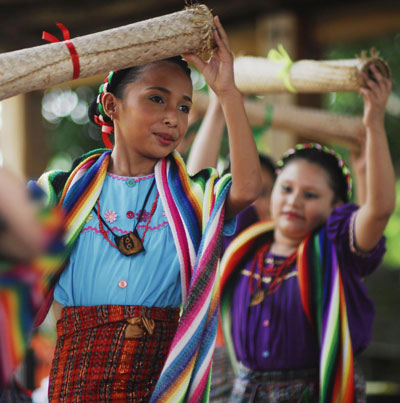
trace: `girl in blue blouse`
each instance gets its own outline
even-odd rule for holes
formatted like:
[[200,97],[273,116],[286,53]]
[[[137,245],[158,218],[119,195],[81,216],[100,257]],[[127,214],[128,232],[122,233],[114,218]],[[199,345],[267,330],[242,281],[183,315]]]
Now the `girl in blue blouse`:
[[[114,131],[113,151],[96,150],[78,159],[69,173],[48,174],[40,182],[45,185],[49,183],[50,194],[66,208],[66,235],[69,260],[55,287],[54,294],[59,317],[57,325],[58,339],[50,377],[49,396],[51,401],[146,401],[166,398],[175,400],[175,391],[194,400],[207,396],[207,383],[216,329],[216,292],[215,273],[225,204],[225,224],[257,197],[260,180],[257,152],[245,113],[242,98],[234,83],[233,58],[225,32],[216,17],[214,37],[218,47],[207,62],[192,53],[184,56],[196,66],[219,97],[228,126],[232,161],[232,186],[228,177],[219,179],[214,170],[205,170],[192,177],[187,176],[182,159],[174,151],[186,133],[192,100],[192,85],[187,64],[179,56],[111,73],[100,88],[99,96],[88,111],[93,121],[101,125],[106,145],[112,146],[106,135]],[[183,315],[178,323],[181,305]]]

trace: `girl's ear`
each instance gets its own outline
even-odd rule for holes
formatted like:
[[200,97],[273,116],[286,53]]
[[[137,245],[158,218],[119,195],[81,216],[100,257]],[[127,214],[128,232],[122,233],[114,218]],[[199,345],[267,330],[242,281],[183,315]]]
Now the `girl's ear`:
[[102,101],[104,111],[111,120],[113,120],[115,114],[117,109],[117,99],[114,94],[110,93],[106,93],[103,97],[103,103]]

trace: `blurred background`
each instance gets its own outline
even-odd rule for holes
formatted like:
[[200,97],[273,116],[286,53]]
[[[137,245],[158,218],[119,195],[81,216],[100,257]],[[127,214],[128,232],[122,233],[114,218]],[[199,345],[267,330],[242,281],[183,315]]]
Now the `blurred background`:
[[[400,0],[394,0],[301,0],[205,0],[205,4],[220,18],[229,36],[231,47],[236,56],[243,55],[266,56],[269,50],[282,43],[292,60],[311,59],[321,60],[354,58],[362,52],[375,48],[389,65],[392,73],[393,89],[387,109],[386,125],[393,161],[398,179],[398,206],[400,207]],[[44,171],[50,169],[67,169],[75,157],[91,149],[103,146],[99,134],[99,129],[88,122],[87,113],[88,104],[96,94],[98,86],[103,79],[103,75],[73,81],[57,87],[20,95],[0,102],[0,163],[27,179],[35,179]],[[72,38],[136,22],[182,10],[186,3],[182,0],[79,0],[0,0],[1,23],[0,28],[0,54],[48,43],[40,39],[44,30],[61,39],[61,34],[55,23],[60,22],[69,28]],[[386,231],[388,250],[381,268],[364,281],[376,305],[376,317],[372,341],[359,360],[366,374],[368,401],[400,401],[400,253],[397,248],[400,243],[400,208],[397,208]],[[362,115],[362,98],[356,93],[331,93],[327,94],[283,94],[265,96],[264,100],[278,104],[308,106],[348,115]],[[38,386],[48,370],[55,336],[53,325],[50,320],[35,336],[25,375],[34,388]],[[254,132],[259,150],[270,154],[276,159],[289,147],[308,138],[295,132],[255,126]],[[204,82],[194,71],[193,79],[196,90],[204,89]],[[194,117],[189,132],[195,133],[201,119]],[[348,151],[340,145],[337,150],[349,159]]]

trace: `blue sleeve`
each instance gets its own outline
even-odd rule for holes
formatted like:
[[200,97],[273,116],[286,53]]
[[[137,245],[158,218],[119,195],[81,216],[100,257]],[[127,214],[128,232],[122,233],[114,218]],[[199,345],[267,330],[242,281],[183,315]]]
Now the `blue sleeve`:
[[237,225],[237,216],[235,216],[235,217],[229,220],[224,222],[223,231],[223,236],[231,236],[235,234]]

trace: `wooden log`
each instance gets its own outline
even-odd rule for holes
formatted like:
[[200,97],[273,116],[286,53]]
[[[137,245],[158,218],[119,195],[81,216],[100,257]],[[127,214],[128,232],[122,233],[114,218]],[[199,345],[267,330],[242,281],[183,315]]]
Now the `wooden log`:
[[[359,144],[358,140],[363,134],[365,130],[360,116],[350,116],[332,113],[314,108],[289,105],[285,105],[273,104],[247,99],[245,103],[246,112],[251,126],[260,127],[266,125],[267,115],[267,108],[272,108],[270,127],[275,128],[288,130],[300,135],[308,140],[331,144],[343,145],[352,150],[359,150]],[[208,95],[203,92],[195,92],[194,97],[193,110],[201,116],[205,114],[208,104]]]
[[[194,5],[182,11],[136,23],[76,38],[69,40],[75,48],[79,58],[80,70],[80,78],[87,77],[114,70],[147,63],[187,52],[202,53],[207,53],[214,45],[212,32],[214,28],[213,17],[209,9],[204,5]],[[56,42],[0,55],[0,100],[22,93],[45,88],[71,80],[73,76],[73,65],[70,53],[65,42]]]
[[[371,57],[361,57],[357,59],[337,60],[331,61],[301,60],[293,63],[290,68],[288,76],[291,85],[297,93],[354,92],[359,90],[363,83],[361,72],[368,72],[369,66],[373,63],[383,75],[390,78],[390,71],[386,62],[377,56]],[[236,58],[234,63],[235,71],[235,82],[240,91],[247,93],[260,94],[290,92],[279,75],[284,65],[262,57],[243,56]]]

